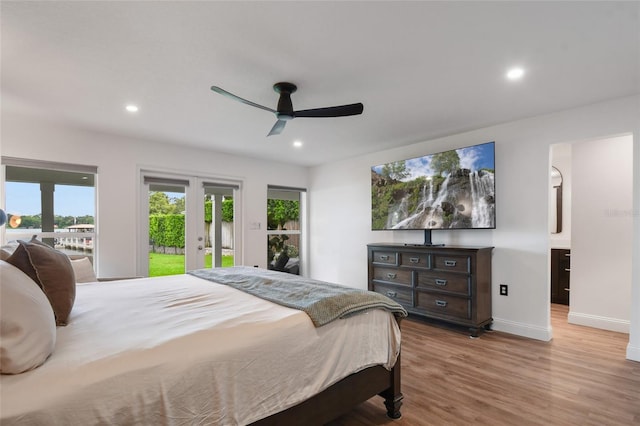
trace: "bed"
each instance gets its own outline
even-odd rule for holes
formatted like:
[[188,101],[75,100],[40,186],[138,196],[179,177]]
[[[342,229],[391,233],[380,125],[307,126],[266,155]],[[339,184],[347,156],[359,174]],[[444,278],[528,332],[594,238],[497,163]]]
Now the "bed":
[[[403,311],[379,306],[345,314],[318,327],[305,310],[276,303],[233,285],[233,276],[200,277],[195,274],[80,284],[75,287],[74,301],[65,325],[56,327],[52,352],[41,365],[19,374],[5,374],[4,364],[0,378],[0,424],[88,425],[93,424],[132,424],[175,425],[194,424],[249,425],[324,424],[375,395],[382,395],[389,417],[400,418],[400,319]],[[5,316],[16,310],[7,304],[7,283],[17,277],[16,267],[0,260],[2,276],[2,315],[5,328]],[[260,275],[276,281],[280,275],[290,282],[294,277],[284,273],[243,267],[226,269],[225,273]]]

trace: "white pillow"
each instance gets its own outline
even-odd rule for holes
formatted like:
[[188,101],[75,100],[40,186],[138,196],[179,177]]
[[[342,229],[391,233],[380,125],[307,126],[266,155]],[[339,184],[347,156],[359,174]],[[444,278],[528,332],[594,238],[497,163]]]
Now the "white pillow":
[[76,283],[81,283],[94,282],[98,281],[94,271],[93,266],[91,262],[88,257],[84,257],[77,259],[71,259],[71,264],[75,274]]
[[45,294],[31,278],[16,267],[0,259],[0,374],[18,374],[38,367],[48,358],[53,351],[56,340],[56,328],[53,310]]

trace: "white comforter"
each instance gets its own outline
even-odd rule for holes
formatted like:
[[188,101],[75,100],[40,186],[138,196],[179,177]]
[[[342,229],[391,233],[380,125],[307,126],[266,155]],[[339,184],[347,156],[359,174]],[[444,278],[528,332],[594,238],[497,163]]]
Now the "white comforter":
[[38,369],[18,375],[0,377],[0,424],[86,425],[97,424],[128,424],[171,425],[196,424],[244,425],[292,406],[319,392],[347,375],[371,365],[382,364],[389,368],[395,363],[400,345],[400,331],[392,315],[378,309],[315,328],[305,313],[271,303],[228,287],[187,275],[78,285],[76,300],[68,326],[58,328],[56,348],[50,358]]

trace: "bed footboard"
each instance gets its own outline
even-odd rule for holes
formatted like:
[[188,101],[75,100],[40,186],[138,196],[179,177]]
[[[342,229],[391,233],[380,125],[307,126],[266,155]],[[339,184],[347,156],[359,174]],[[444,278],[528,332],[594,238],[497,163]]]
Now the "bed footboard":
[[400,357],[390,372],[381,366],[373,366],[348,376],[315,396],[293,407],[253,423],[252,426],[284,425],[322,425],[348,412],[357,405],[376,395],[382,396],[387,410],[387,415],[394,420],[401,417],[400,409],[402,402],[403,396],[400,390]]

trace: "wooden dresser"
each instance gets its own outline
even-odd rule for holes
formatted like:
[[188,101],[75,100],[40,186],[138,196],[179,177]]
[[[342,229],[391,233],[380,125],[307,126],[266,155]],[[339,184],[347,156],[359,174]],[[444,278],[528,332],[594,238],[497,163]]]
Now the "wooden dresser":
[[368,244],[368,288],[392,298],[405,307],[410,314],[426,318],[435,319],[462,326],[468,327],[472,337],[477,337],[484,328],[489,328],[492,322],[491,287],[491,261],[492,247],[418,246],[391,244]]

